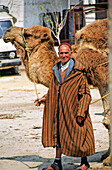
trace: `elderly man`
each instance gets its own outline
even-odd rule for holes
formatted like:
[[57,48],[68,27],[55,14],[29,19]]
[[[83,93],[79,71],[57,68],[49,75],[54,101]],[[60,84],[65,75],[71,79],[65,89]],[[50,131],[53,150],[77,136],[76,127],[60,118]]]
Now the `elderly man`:
[[89,164],[87,160],[87,156],[94,154],[95,150],[93,130],[91,121],[90,116],[88,112],[89,105],[91,98],[89,89],[87,81],[85,75],[84,67],[72,57],[72,49],[70,44],[66,43],[59,44],[59,53],[60,61],[54,65],[52,69],[54,73],[50,83],[49,89],[47,95],[47,97],[43,97],[34,101],[38,107],[42,103],[40,102],[45,102],[44,114],[43,118],[42,141],[44,147],[56,147],[56,157],[53,163],[47,168],[42,169],[45,170],[62,170],[61,158],[61,154],[64,154],[68,156],[77,157],[81,157],[81,165],[76,169],[86,170],[89,168]]

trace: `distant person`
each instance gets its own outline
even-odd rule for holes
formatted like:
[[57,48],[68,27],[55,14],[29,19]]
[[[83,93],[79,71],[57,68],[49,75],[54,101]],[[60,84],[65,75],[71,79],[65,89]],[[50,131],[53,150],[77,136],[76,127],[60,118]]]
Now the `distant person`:
[[52,77],[47,95],[47,97],[43,97],[39,99],[35,100],[36,106],[39,106],[43,102],[45,102],[45,105],[43,118],[42,141],[44,147],[56,147],[56,157],[54,161],[48,168],[44,168],[43,170],[62,170],[61,155],[62,153],[68,156],[77,157],[81,157],[81,165],[76,169],[87,170],[90,166],[87,160],[87,156],[91,155],[95,153],[95,148],[93,130],[91,121],[90,116],[88,112],[89,105],[91,100],[90,92],[86,78],[84,72],[84,68],[81,63],[80,63],[71,57],[72,51],[71,45],[67,43],[63,43],[59,45],[59,53],[60,61],[54,65],[52,69],[54,73],[53,77]]

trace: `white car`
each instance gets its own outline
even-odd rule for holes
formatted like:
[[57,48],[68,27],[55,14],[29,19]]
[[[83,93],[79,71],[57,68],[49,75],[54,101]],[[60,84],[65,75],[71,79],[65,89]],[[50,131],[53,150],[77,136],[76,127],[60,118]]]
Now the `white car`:
[[16,50],[14,46],[9,42],[10,43],[5,43],[2,38],[3,34],[6,30],[12,26],[13,26],[13,21],[11,16],[6,11],[2,9],[1,11],[0,9],[0,73],[2,69],[3,71],[7,70],[11,69],[9,70],[13,73],[18,73],[18,66],[22,64],[21,63],[20,56],[19,57],[16,53]]

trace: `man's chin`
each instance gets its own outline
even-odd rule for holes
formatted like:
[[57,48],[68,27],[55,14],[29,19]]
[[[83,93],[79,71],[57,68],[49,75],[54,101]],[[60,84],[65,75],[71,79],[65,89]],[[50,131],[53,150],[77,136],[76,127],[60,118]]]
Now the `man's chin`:
[[65,65],[69,60],[64,59],[60,60],[62,61],[62,65]]

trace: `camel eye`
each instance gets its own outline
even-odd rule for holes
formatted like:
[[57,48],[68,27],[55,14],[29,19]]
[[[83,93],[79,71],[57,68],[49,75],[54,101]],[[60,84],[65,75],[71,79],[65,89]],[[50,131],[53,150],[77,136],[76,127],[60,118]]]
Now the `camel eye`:
[[48,34],[44,34],[44,37],[48,36],[46,35]]
[[10,29],[7,29],[7,32],[10,32]]
[[33,37],[36,39],[39,37],[35,36]]
[[30,34],[24,34],[24,37],[27,38],[31,36]]

